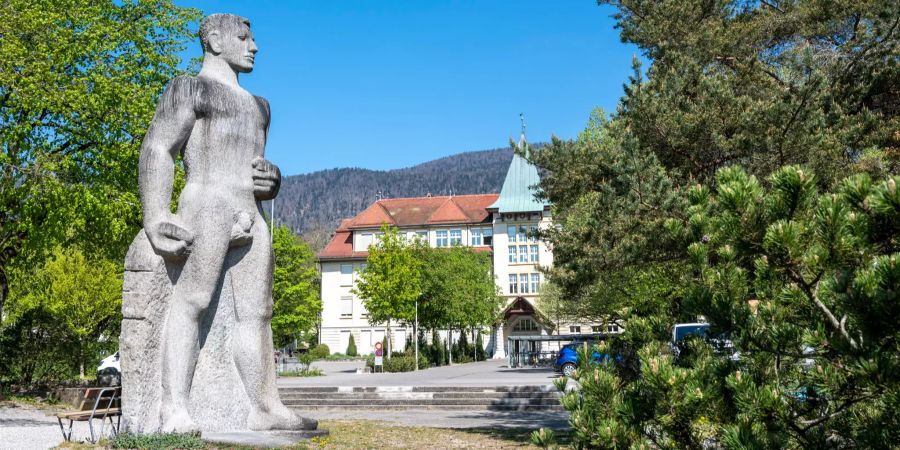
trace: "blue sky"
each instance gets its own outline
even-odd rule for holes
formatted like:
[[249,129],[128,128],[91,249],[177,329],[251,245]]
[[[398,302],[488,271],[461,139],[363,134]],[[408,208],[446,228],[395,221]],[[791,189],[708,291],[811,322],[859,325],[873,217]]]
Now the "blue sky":
[[[175,0],[178,5],[198,8],[205,13],[230,12],[249,17],[259,49],[253,74],[243,75],[241,82],[248,90],[269,100],[273,115],[266,155],[288,176],[336,167],[402,168],[456,153],[507,146],[509,138],[518,136],[520,111],[526,114],[529,142],[546,141],[553,135],[572,139],[585,126],[589,113],[596,105],[613,112],[631,69],[631,59],[638,49],[621,43],[608,7],[598,7],[593,0],[521,1],[429,1],[423,0],[253,1]],[[199,42],[190,46],[185,57],[200,56]]]

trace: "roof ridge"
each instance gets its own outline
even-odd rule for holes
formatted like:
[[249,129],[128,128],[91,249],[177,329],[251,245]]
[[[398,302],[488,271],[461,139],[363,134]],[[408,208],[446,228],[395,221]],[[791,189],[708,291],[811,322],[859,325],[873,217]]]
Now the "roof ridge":
[[396,225],[396,221],[390,212],[381,202],[381,200],[380,200],[375,203],[382,209],[382,210],[387,217],[391,220],[391,224],[392,224]]
[[403,197],[395,197],[378,200],[378,202],[397,200],[426,199],[428,198],[433,199],[451,198],[462,197],[479,197],[495,195],[499,195],[499,192],[492,192],[494,193],[471,194],[448,195],[430,196]]

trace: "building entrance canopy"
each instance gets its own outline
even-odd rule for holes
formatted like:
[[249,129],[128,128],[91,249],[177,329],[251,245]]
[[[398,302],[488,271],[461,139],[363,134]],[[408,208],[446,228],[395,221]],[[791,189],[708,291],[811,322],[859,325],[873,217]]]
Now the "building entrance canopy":
[[544,335],[531,335],[509,336],[507,340],[508,358],[508,367],[513,368],[553,364],[559,350],[541,350],[544,346],[540,343],[549,342],[558,342],[561,349],[563,343],[568,343],[576,341],[602,341],[610,339],[612,335],[604,333],[588,334]]

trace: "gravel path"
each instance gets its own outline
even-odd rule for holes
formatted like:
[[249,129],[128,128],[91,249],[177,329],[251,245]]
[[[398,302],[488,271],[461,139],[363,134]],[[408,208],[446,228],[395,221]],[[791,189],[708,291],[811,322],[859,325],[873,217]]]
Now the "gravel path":
[[[49,410],[42,410],[27,406],[15,406],[7,403],[0,406],[0,450],[43,450],[57,446],[63,441],[61,432],[56,418],[45,415]],[[88,441],[90,434],[87,422],[76,422],[73,427],[72,441]],[[99,427],[99,421],[95,421],[95,426]]]

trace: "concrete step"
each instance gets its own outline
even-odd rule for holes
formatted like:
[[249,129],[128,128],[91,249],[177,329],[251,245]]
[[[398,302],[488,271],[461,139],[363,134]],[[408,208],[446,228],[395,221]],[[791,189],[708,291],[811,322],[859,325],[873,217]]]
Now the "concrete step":
[[287,387],[278,389],[286,406],[300,410],[309,409],[380,409],[403,410],[471,410],[512,411],[563,411],[559,401],[561,395],[554,387],[546,386],[392,386],[366,387],[331,387],[315,386]]
[[338,387],[332,386],[317,386],[283,387],[279,388],[279,392],[283,394],[290,393],[315,392],[557,392],[556,388],[551,385],[529,385],[527,386],[491,386],[487,387],[479,386],[380,386],[376,387],[342,386]]
[[543,399],[539,398],[531,399],[527,398],[511,399],[376,399],[368,400],[358,399],[320,398],[318,399],[290,400],[283,400],[285,405],[289,406],[300,405],[313,405],[317,404],[338,406],[351,405],[385,406],[390,405],[415,405],[419,406],[460,405],[485,406],[494,405],[559,405],[558,399]]
[[316,404],[318,405],[288,405],[288,407],[302,412],[304,410],[337,409],[370,410],[448,410],[471,411],[548,411],[561,412],[565,410],[559,405],[490,405],[486,406],[482,405],[384,405],[376,406],[360,404],[361,405],[343,405],[337,406]]
[[363,399],[492,399],[515,398],[543,398],[558,399],[561,395],[557,392],[510,392],[506,393],[490,392],[305,392],[301,393],[281,393],[282,400],[294,400],[328,398]]

